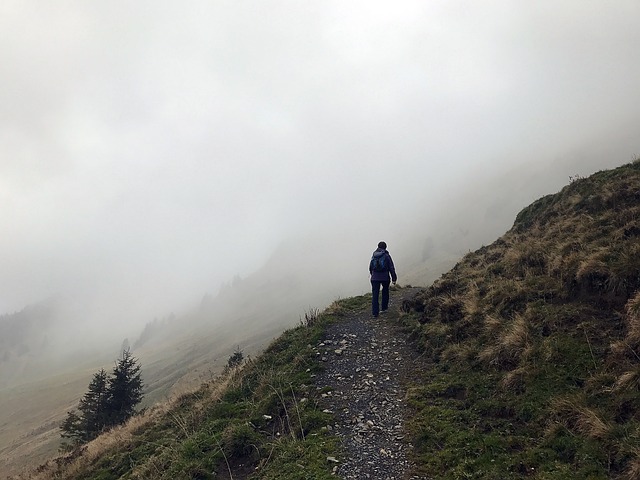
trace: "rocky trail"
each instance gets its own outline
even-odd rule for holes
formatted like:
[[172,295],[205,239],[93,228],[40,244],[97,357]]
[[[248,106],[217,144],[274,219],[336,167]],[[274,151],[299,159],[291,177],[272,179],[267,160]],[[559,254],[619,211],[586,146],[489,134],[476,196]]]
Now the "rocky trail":
[[335,475],[345,479],[414,479],[425,478],[412,475],[413,466],[409,454],[412,447],[408,442],[405,433],[406,404],[405,399],[407,383],[419,359],[419,355],[407,342],[406,335],[401,332],[398,322],[402,300],[412,296],[418,289],[392,289],[389,310],[374,319],[369,311],[349,314],[347,318],[329,327],[324,340],[316,346],[317,354],[326,369],[316,377],[316,387],[323,390],[323,408],[335,414],[336,420],[333,431],[341,440],[347,458],[336,458]]

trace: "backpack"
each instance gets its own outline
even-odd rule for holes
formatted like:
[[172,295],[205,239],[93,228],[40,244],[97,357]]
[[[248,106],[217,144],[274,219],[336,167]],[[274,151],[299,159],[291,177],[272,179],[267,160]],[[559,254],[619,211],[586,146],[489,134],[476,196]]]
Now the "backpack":
[[386,253],[380,256],[372,256],[370,263],[370,271],[381,272],[388,271],[387,259],[387,255]]

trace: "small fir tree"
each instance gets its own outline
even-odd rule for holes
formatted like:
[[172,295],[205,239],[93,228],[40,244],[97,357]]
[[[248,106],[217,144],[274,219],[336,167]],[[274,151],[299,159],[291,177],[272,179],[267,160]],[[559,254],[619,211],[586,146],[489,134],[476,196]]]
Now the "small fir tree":
[[237,346],[234,352],[228,359],[227,365],[226,367],[227,369],[231,369],[237,367],[241,365],[243,360],[244,360],[244,356],[242,350],[240,350],[239,346]]
[[80,414],[73,412],[69,412],[67,418],[61,426],[63,438],[73,438],[75,443],[81,443],[86,442],[96,437],[108,424],[108,405],[109,395],[107,390],[108,382],[107,374],[103,368],[98,373],[94,374],[87,391],[80,401],[78,407]]
[[62,431],[61,436],[66,439],[66,438],[71,439],[71,443],[75,445],[76,444],[82,443],[82,439],[84,435],[83,430],[81,426],[83,422],[81,418],[75,411],[68,412],[68,413],[66,418],[60,427]]
[[143,386],[140,369],[141,368],[136,359],[131,353],[129,349],[122,352],[122,357],[117,361],[111,376],[108,382],[108,406],[109,422],[111,426],[123,423],[135,413],[135,408],[140,402],[143,396],[142,392]]
[[123,423],[135,414],[135,407],[142,399],[143,384],[140,371],[141,367],[127,348],[117,362],[110,377],[103,368],[95,374],[89,386],[88,391],[79,402],[78,412],[73,411],[68,413],[67,417],[60,427],[62,431],[61,437],[72,439],[72,444],[76,445],[87,442],[98,436],[104,430]]
[[80,410],[84,425],[86,436],[85,440],[90,440],[96,437],[108,424],[108,415],[107,415],[109,396],[108,388],[108,378],[106,370],[102,369],[95,374],[89,386],[89,390],[80,401],[78,408]]

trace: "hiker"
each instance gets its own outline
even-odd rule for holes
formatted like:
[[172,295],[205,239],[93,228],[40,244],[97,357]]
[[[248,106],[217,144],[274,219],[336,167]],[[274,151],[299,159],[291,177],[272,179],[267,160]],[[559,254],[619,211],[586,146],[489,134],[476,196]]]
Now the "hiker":
[[[391,280],[396,285],[397,277],[394,265],[389,252],[386,250],[387,246],[385,242],[380,242],[370,261],[369,270],[371,278],[372,292],[372,313],[373,317],[377,317],[380,312],[384,312],[388,309],[389,301],[389,289]],[[380,307],[379,300],[380,287],[382,287],[382,302]]]

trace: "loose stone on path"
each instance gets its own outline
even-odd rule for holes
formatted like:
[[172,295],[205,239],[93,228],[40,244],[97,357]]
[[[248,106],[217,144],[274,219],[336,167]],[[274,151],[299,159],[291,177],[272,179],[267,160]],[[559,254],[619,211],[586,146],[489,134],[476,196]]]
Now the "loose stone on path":
[[335,413],[336,422],[332,430],[340,439],[347,457],[339,458],[335,474],[343,479],[415,479],[422,478],[409,475],[413,466],[409,459],[408,451],[413,447],[405,442],[404,426],[405,410],[405,387],[403,383],[406,368],[412,368],[413,360],[417,355],[398,331],[397,322],[398,313],[394,311],[393,304],[398,301],[397,294],[392,294],[390,313],[373,319],[369,312],[354,313],[328,328],[325,339],[315,347],[325,370],[316,376],[316,388],[331,390],[322,395],[322,408]]

